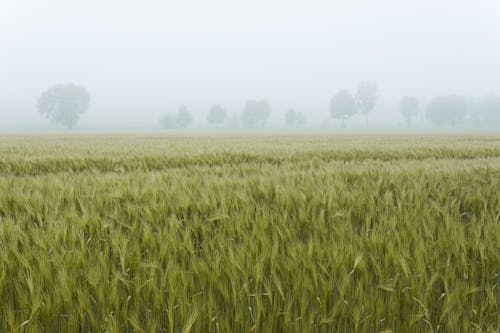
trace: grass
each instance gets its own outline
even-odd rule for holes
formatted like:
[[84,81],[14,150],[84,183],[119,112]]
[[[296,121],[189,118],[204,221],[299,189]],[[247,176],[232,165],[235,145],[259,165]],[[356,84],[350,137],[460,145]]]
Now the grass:
[[254,136],[172,136],[120,135],[10,136],[0,138],[0,331],[25,332],[445,332],[499,332],[500,323],[500,136]]

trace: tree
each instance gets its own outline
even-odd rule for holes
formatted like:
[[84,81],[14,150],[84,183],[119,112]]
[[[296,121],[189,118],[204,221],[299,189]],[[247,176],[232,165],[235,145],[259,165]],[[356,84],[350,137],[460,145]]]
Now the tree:
[[454,126],[462,121],[467,113],[467,103],[465,98],[461,96],[455,95],[450,95],[448,96],[442,96],[433,98],[427,107],[426,116],[435,124],[439,126],[445,125],[450,124],[448,125]]
[[40,95],[37,101],[37,108],[38,112],[51,120],[52,122],[61,124],[71,129],[76,125],[81,115],[88,109],[90,102],[90,94],[84,86],[70,83],[65,85],[59,84],[53,86]]
[[187,110],[186,106],[182,105],[183,106],[180,106],[176,114],[175,115],[175,120],[176,124],[180,127],[186,128],[187,127],[192,123],[193,119],[191,113]]
[[239,118],[237,113],[235,111],[228,116],[228,123],[229,127],[234,128],[238,127],[238,118]]
[[287,125],[293,127],[297,127],[304,124],[305,122],[305,118],[302,112],[297,111],[293,109],[289,109],[286,113],[285,116],[285,120]]
[[345,127],[345,120],[356,114],[357,110],[357,106],[354,98],[350,92],[346,90],[339,90],[330,101],[330,113],[333,118],[338,119],[342,121],[342,127]]
[[174,115],[171,113],[166,113],[161,116],[159,121],[162,127],[166,129],[172,129],[176,127],[176,123]]
[[368,115],[374,108],[379,97],[378,92],[378,86],[375,82],[367,81],[361,81],[357,88],[356,96],[356,100],[360,109],[361,113],[364,115],[365,119],[366,126],[368,127]]
[[271,113],[271,106],[267,101],[263,100],[259,101],[254,100],[250,100],[245,103],[242,115],[242,120],[244,124],[248,127],[254,127],[260,122],[262,127],[264,127],[265,122]]
[[417,115],[420,111],[420,106],[418,101],[416,97],[410,96],[405,96],[400,100],[399,107],[399,111],[403,116],[404,117],[408,127],[410,127],[412,118]]
[[209,111],[209,113],[207,117],[207,119],[210,124],[214,124],[217,126],[223,123],[227,116],[227,114],[225,110],[219,105],[214,105]]
[[482,98],[479,102],[475,113],[480,120],[480,121],[489,125],[500,125],[500,96],[496,95],[489,95]]

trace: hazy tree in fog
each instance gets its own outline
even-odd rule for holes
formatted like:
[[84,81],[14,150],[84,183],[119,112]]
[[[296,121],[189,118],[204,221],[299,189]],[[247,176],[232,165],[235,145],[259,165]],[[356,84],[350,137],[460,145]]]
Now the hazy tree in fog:
[[215,105],[210,108],[207,118],[208,122],[217,126],[217,127],[224,122],[227,116],[227,114],[223,107],[219,105]]
[[175,121],[178,126],[184,128],[185,128],[192,124],[193,118],[191,114],[186,107],[187,106],[181,105],[183,106],[180,106],[176,114],[175,115]]
[[461,122],[467,113],[467,103],[465,98],[461,96],[455,95],[450,95],[446,96],[442,96],[433,98],[427,107],[426,116],[435,124],[439,126],[445,125],[449,125],[454,126]]
[[90,95],[85,86],[73,84],[57,84],[47,90],[40,95],[37,101],[37,111],[53,122],[61,124],[70,129],[76,125],[81,115],[88,109],[90,102]]
[[367,81],[361,81],[357,87],[356,96],[356,100],[359,106],[360,111],[364,115],[365,119],[366,126],[368,127],[368,115],[374,108],[376,104],[379,97],[378,92],[378,86],[375,82]]
[[248,100],[245,105],[242,114],[242,120],[244,124],[248,127],[256,127],[260,123],[263,128],[265,122],[271,113],[271,106],[267,101],[263,100],[259,101],[255,100]]
[[481,115],[480,108],[481,110],[482,98],[470,97],[467,100],[468,107],[469,111],[470,121],[474,126],[480,126],[482,122],[484,122]]
[[345,127],[345,120],[356,114],[357,110],[357,106],[356,102],[354,98],[350,92],[346,90],[339,90],[330,101],[330,113],[333,118],[338,119],[342,121],[342,127]]
[[174,115],[171,113],[166,113],[161,116],[159,121],[161,126],[166,129],[173,129],[177,126],[176,121]]
[[288,126],[294,127],[298,127],[304,124],[305,122],[305,117],[302,112],[294,110],[295,109],[290,109],[286,112],[285,117],[285,121]]
[[238,127],[238,118],[239,118],[237,113],[235,111],[228,116],[228,126],[232,128],[234,128]]
[[417,98],[412,96],[405,96],[400,100],[399,107],[399,111],[403,116],[408,127],[410,127],[411,126],[412,118],[416,116],[420,111],[420,106]]
[[496,125],[500,125],[500,96],[496,95],[488,95],[479,100],[475,109],[474,115],[478,120],[479,123],[485,124],[489,126]]

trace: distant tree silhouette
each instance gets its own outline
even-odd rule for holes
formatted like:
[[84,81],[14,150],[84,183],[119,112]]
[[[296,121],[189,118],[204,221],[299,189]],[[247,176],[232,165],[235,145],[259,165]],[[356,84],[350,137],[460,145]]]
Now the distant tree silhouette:
[[294,127],[298,127],[304,124],[305,122],[305,117],[302,112],[297,111],[293,109],[290,109],[286,112],[285,117],[285,121],[288,126]]
[[183,106],[180,106],[174,118],[176,123],[179,127],[185,128],[191,125],[193,118],[191,114],[186,107],[187,106],[181,105]]
[[487,95],[480,100],[478,104],[476,109],[475,116],[479,119],[480,123],[489,125],[490,126],[496,125],[500,125],[500,96],[496,95]]
[[342,127],[345,127],[345,121],[356,113],[358,109],[357,108],[356,102],[354,98],[350,92],[346,90],[339,90],[330,101],[330,113],[333,118],[338,119],[342,121]]
[[417,115],[420,111],[420,106],[417,98],[412,96],[405,96],[400,100],[399,107],[399,111],[403,116],[408,127],[412,126],[411,125],[412,118]]
[[239,117],[238,113],[234,112],[232,112],[232,113],[228,115],[228,126],[232,128],[234,128],[238,127],[238,121]]
[[166,113],[161,116],[159,121],[162,127],[166,129],[173,129],[177,126],[174,115],[171,113]]
[[210,108],[207,118],[207,119],[210,124],[215,124],[217,127],[224,122],[227,117],[227,114],[225,110],[219,105],[215,105]]
[[365,118],[365,123],[368,128],[368,115],[374,108],[376,104],[379,97],[378,92],[378,86],[375,82],[367,81],[361,81],[357,87],[356,96],[356,100],[358,104],[361,113]]
[[263,100],[259,101],[253,100],[248,100],[245,105],[242,114],[242,120],[246,127],[256,127],[260,123],[263,128],[265,122],[271,113],[271,106],[267,101]]
[[70,83],[65,85],[59,84],[53,86],[40,95],[37,101],[37,108],[38,112],[51,120],[52,122],[61,124],[71,129],[77,124],[81,114],[87,111],[90,103],[90,94],[84,86]]
[[454,126],[461,122],[466,115],[468,110],[467,105],[466,99],[464,97],[456,95],[449,95],[447,96],[441,96],[433,98],[427,107],[426,116],[435,124],[439,126],[445,125],[449,125]]

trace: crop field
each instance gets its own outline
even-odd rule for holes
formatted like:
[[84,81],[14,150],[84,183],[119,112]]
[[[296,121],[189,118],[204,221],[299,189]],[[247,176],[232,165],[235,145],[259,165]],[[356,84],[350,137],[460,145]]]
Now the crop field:
[[0,137],[0,332],[499,332],[500,323],[500,136],[454,136],[228,135],[65,135],[12,135]]

